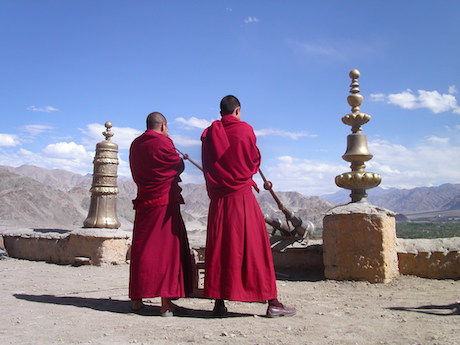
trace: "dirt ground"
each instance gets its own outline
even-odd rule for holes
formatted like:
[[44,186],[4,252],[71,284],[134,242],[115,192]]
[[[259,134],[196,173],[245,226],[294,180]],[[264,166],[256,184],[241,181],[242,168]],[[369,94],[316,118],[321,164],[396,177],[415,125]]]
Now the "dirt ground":
[[286,344],[402,344],[409,345],[460,344],[460,281],[424,279],[410,276],[403,276],[388,284],[371,284],[364,282],[342,281],[328,281],[309,276],[300,281],[277,281],[280,298],[284,303],[297,308],[298,315],[287,318],[269,319],[264,317],[266,305],[259,303],[228,302],[229,317],[221,319],[211,317],[212,302],[204,299],[181,299],[176,303],[188,309],[188,316],[159,317],[159,299],[150,299],[144,314],[130,313],[130,303],[127,297],[128,265],[95,267],[91,266],[72,267],[7,258],[0,261],[0,344]]

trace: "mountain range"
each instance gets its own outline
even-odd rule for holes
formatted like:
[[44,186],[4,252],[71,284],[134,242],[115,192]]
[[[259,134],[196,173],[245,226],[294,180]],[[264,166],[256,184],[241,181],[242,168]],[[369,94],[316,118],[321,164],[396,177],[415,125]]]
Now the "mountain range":
[[[29,165],[25,165],[18,167],[0,166],[0,220],[2,225],[19,227],[70,227],[81,226],[88,213],[90,198],[91,176],[85,176],[58,169],[51,170]],[[405,190],[376,188],[368,191],[368,199],[371,203],[405,215],[410,219],[417,220],[427,216],[453,218],[460,216],[460,184],[446,184],[436,187],[424,187]],[[349,191],[343,190],[333,194],[320,196],[306,196],[297,192],[276,192],[283,205],[301,219],[312,221],[316,227],[321,227],[324,213],[335,205],[349,202]],[[209,201],[204,184],[182,184],[185,203],[182,208],[182,214],[188,230],[204,230],[206,226]],[[135,198],[136,187],[133,181],[127,178],[118,178],[119,191],[117,205],[118,217],[124,228],[131,228],[134,217],[131,200]],[[273,217],[285,218],[268,191],[263,191],[256,196],[264,214]]]
[[[397,189],[395,188],[385,189],[378,187],[367,191],[368,196],[367,200],[371,203],[391,210],[410,220],[420,220],[429,221],[440,220],[444,221],[455,220],[460,221],[460,184],[443,184],[443,185],[432,187],[419,187],[411,189]],[[350,191],[345,190],[341,190],[333,194],[323,195],[321,197],[335,204],[342,204],[348,202]]]

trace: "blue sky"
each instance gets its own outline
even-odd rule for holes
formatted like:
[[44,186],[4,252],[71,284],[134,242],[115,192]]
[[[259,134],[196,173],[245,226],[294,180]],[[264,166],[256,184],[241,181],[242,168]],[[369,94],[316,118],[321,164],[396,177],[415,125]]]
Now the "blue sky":
[[[160,111],[167,117],[171,134],[178,148],[200,163],[200,134],[206,126],[219,117],[219,101],[226,94],[235,94],[242,101],[242,118],[254,127],[263,159],[262,170],[278,191],[298,191],[308,195],[320,195],[337,191],[333,177],[350,170],[349,163],[342,160],[350,130],[340,119],[351,110],[346,100],[350,87],[349,70],[356,68],[362,73],[359,82],[364,101],[360,109],[373,117],[364,127],[374,159],[366,163],[366,170],[382,174],[382,187],[410,188],[460,182],[460,24],[460,2],[454,1],[199,1],[120,1],[85,0],[49,1],[1,0],[0,5],[1,45],[0,84],[0,165],[18,166],[25,164],[64,169],[83,174],[91,173],[95,144],[103,139],[104,123],[109,120],[113,123],[114,140],[120,147],[119,176],[129,176],[128,151],[130,142],[145,129],[145,118],[151,111]],[[183,182],[203,183],[201,172],[187,162]]]

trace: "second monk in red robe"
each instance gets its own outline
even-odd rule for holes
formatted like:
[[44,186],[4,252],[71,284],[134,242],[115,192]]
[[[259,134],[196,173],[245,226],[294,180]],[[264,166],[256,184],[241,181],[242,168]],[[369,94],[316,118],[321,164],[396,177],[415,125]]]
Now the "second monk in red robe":
[[216,300],[213,312],[217,316],[224,316],[227,311],[223,300],[243,301],[244,302],[269,301],[267,316],[272,317],[295,315],[295,309],[283,306],[277,299],[276,281],[270,244],[264,218],[252,190],[253,186],[257,191],[257,186],[251,177],[258,172],[261,159],[260,153],[256,145],[256,139],[252,126],[240,120],[241,114],[240,101],[235,97],[230,95],[223,98],[220,105],[222,119],[214,122],[202,133],[202,159],[207,191],[210,198],[205,256],[205,273],[204,292],[205,296]]
[[131,253],[129,295],[133,303],[132,310],[139,310],[142,306],[142,299],[161,296],[161,315],[170,317],[178,308],[170,300],[189,295],[192,290],[192,269],[191,258],[186,230],[180,211],[180,204],[184,203],[179,185],[180,175],[184,169],[183,161],[176,151],[173,143],[168,134],[166,119],[161,113],[153,112],[147,118],[147,130],[132,142],[130,150],[130,164],[132,175],[138,189],[137,196],[134,202],[135,215]]

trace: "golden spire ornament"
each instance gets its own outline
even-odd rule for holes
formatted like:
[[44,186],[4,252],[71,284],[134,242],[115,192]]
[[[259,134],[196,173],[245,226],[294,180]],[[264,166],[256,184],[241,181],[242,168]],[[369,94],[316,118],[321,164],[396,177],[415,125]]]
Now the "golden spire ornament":
[[338,187],[351,190],[351,202],[367,202],[367,195],[366,190],[373,188],[379,185],[381,181],[381,175],[374,173],[365,171],[365,162],[371,160],[373,156],[368,150],[367,137],[362,131],[361,126],[370,121],[371,115],[360,112],[360,107],[364,98],[360,93],[358,80],[360,73],[356,68],[349,72],[349,75],[352,80],[350,94],[347,98],[348,103],[352,108],[350,113],[342,117],[342,122],[347,125],[351,126],[352,134],[347,135],[347,146],[345,154],[341,157],[346,161],[351,163],[351,172],[344,173],[335,177],[335,182]]
[[117,196],[118,192],[117,181],[117,167],[119,163],[118,158],[118,145],[114,143],[110,140],[114,134],[111,130],[113,124],[108,120],[105,124],[106,130],[102,133],[105,137],[105,141],[99,142],[96,146],[96,151],[93,163],[93,176],[92,185],[90,190],[91,194],[91,201],[88,216],[84,222],[84,228],[105,228],[118,229],[120,226],[117,216]]

